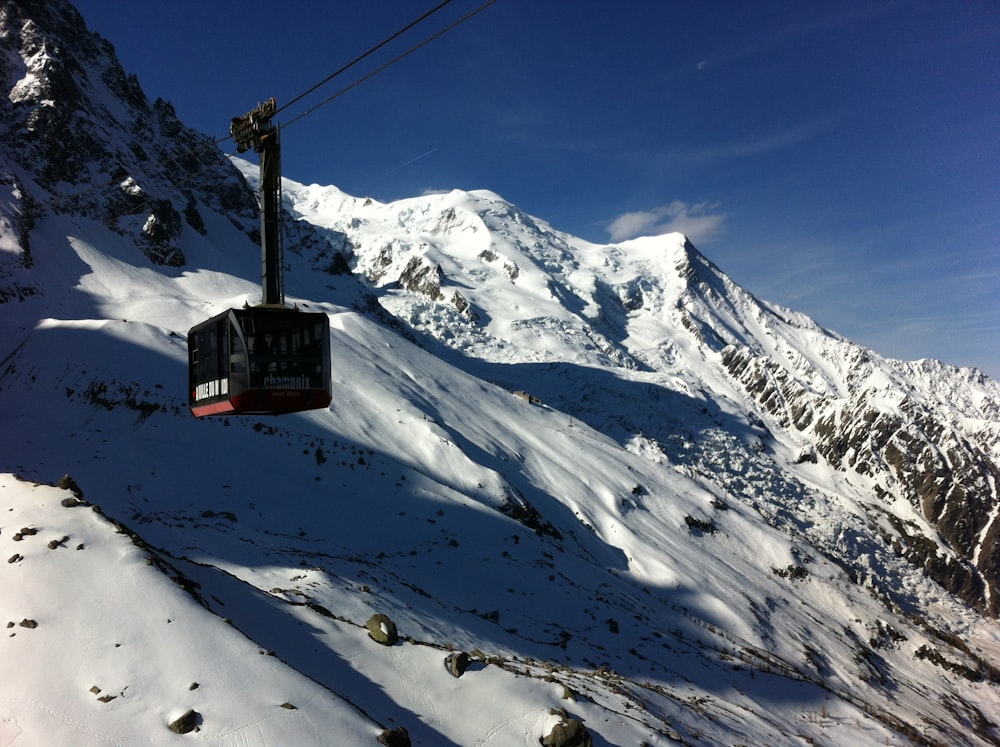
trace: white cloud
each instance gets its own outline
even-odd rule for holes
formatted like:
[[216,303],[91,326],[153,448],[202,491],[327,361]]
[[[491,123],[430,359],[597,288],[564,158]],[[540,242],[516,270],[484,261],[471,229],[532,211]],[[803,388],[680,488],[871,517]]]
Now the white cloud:
[[650,233],[651,229],[659,219],[657,213],[649,211],[642,212],[629,212],[621,215],[611,222],[608,228],[611,241],[618,241]]
[[693,243],[708,242],[723,231],[724,214],[717,212],[719,205],[703,202],[692,205],[681,201],[675,201],[669,204],[646,211],[639,211],[624,213],[612,221],[608,226],[611,241],[620,241],[643,235],[658,235],[675,232],[684,233]]

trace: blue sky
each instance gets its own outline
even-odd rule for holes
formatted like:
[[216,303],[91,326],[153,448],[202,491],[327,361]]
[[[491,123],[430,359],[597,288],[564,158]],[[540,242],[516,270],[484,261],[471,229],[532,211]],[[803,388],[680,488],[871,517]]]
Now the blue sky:
[[[805,2],[618,0],[499,0],[481,14],[283,130],[283,172],[293,180],[335,185],[350,193],[388,201],[441,189],[491,189],[559,229],[598,243],[673,229],[686,232],[703,253],[752,293],[811,315],[820,323],[886,355],[908,359],[931,357],[981,368],[1000,380],[1000,4],[993,0]],[[76,4],[90,27],[112,42],[126,71],[136,73],[147,95],[170,100],[185,123],[219,138],[228,134],[228,121],[269,97],[289,101],[437,4],[438,0],[368,0],[362,2],[193,0],[152,3],[79,0]],[[289,121],[483,2],[454,0],[430,20],[282,114]]]

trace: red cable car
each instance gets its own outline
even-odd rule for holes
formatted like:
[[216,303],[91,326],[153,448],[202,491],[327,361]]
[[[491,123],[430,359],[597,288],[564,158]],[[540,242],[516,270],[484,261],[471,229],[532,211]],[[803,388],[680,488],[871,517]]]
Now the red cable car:
[[188,334],[189,377],[189,407],[195,417],[235,414],[274,415],[328,407],[332,399],[329,317],[324,313],[302,311],[285,306],[282,282],[282,248],[280,242],[280,182],[278,132],[269,119],[277,112],[274,98],[234,121],[231,130],[240,153],[252,147],[261,154],[262,250],[263,270],[262,274],[263,298],[259,306],[228,310],[191,328]]
[[195,416],[239,414],[281,414],[328,407],[332,400],[329,319],[325,313],[310,313],[288,308],[249,307],[242,309],[230,309],[192,328],[188,335],[190,408]]

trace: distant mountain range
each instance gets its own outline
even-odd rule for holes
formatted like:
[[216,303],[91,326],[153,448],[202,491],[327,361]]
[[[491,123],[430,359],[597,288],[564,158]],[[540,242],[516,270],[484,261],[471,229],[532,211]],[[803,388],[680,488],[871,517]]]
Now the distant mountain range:
[[[335,400],[328,410],[277,418],[193,419],[186,408],[186,331],[217,312],[259,301],[257,164],[224,156],[212,139],[183,126],[169,103],[150,99],[64,0],[0,3],[0,277],[0,550],[0,606],[9,630],[0,700],[0,744],[156,743],[180,720],[214,744],[980,744],[1000,744],[1000,385],[976,369],[887,359],[739,286],[678,233],[598,246],[564,233],[488,191],[431,194],[386,204],[328,187],[284,181],[285,284],[291,304],[331,316]],[[374,615],[386,615],[401,637],[388,647],[372,641]]]

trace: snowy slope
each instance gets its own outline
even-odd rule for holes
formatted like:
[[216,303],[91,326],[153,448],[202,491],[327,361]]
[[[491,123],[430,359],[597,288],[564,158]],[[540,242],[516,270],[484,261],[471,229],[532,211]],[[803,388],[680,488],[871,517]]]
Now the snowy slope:
[[[7,125],[44,104],[52,61],[75,60],[91,88],[67,105],[83,121],[94,98],[122,124],[105,138],[110,150],[89,163],[99,176],[121,161],[128,176],[109,180],[65,173],[66,182],[46,181],[38,141],[7,135],[0,151],[8,176],[0,212],[0,523],[0,610],[8,626],[0,691],[0,744],[158,744],[184,739],[219,745],[375,744],[382,731],[402,726],[417,745],[536,745],[563,718],[580,720],[596,744],[994,744],[1000,742],[1000,641],[993,588],[1000,392],[988,377],[936,363],[885,361],[794,312],[755,299],[676,234],[598,247],[562,233],[487,191],[440,193],[384,205],[320,185],[285,184],[288,301],[331,315],[335,401],[328,410],[277,418],[192,419],[186,408],[186,330],[211,315],[259,298],[250,194],[233,168],[208,162],[190,188],[169,183],[130,146],[145,97],[116,95],[111,53],[86,35],[44,30],[45,12],[68,18],[64,2],[41,3],[33,26],[7,27],[7,82],[21,97],[2,113]],[[176,155],[200,139],[170,127],[157,130],[149,147]],[[375,613],[389,615],[402,637],[391,647],[373,642],[364,626]],[[470,667],[456,679],[444,664],[458,650],[470,654]],[[940,485],[906,482],[936,471],[934,457],[950,468]],[[121,203],[130,177],[155,200]],[[175,736],[168,724],[190,710],[196,731]],[[969,548],[948,539],[953,515],[956,531],[975,535]],[[52,486],[68,473],[82,495]],[[958,495],[976,512],[953,514]],[[252,182],[256,167],[235,162]]]
[[[382,727],[404,724],[417,744],[535,743],[561,706],[610,744],[735,742],[778,743],[800,734],[836,744],[845,732],[866,743],[890,740],[921,714],[934,714],[921,729],[940,742],[973,738],[957,725],[971,713],[985,724],[997,705],[989,662],[996,661],[996,627],[971,614],[902,561],[873,557],[872,577],[900,582],[912,608],[904,613],[875,599],[829,559],[810,534],[848,542],[855,523],[844,476],[814,464],[811,488],[777,473],[754,447],[755,427],[702,392],[682,394],[657,382],[648,371],[575,364],[462,360],[457,366],[354,310],[368,292],[351,277],[317,276],[331,301],[308,303],[332,314],[336,399],[330,411],[273,420],[192,421],[184,409],[183,329],[206,315],[256,296],[253,284],[204,269],[167,276],[97,249],[115,244],[100,227],[53,217],[38,228],[38,237],[78,235],[50,245],[84,267],[76,286],[7,308],[2,398],[6,467],[31,480],[52,481],[69,472],[105,514],[127,525],[174,574],[197,581],[199,599],[262,649],[331,690],[330,702],[354,704],[341,743],[363,743]],[[119,675],[118,701],[95,706],[76,674],[82,692],[72,701],[36,692],[9,712],[27,740],[38,739],[38,711],[55,708],[111,742],[118,728],[106,719],[125,705],[143,711],[144,724],[165,724],[183,704]],[[0,527],[0,538],[14,552],[12,533],[32,524],[55,536],[81,537],[89,549],[108,541],[75,522],[81,510],[36,513],[39,491],[9,480],[11,519]],[[186,699],[203,718],[200,735],[222,742],[262,716],[219,676],[226,699]],[[479,367],[541,392],[577,379],[589,404],[580,418],[547,405],[533,406],[466,369]],[[655,405],[665,421],[685,425],[675,446],[621,435]],[[383,650],[360,629],[374,611],[392,616],[408,642]],[[442,665],[451,646],[488,660],[455,681]],[[21,601],[6,617],[39,619],[36,639],[46,634],[44,603]],[[591,427],[604,387],[616,415],[606,433]],[[184,680],[183,660],[162,649],[161,676]],[[90,583],[98,586],[122,561],[95,562]],[[77,625],[102,627],[102,616],[81,607]],[[302,744],[314,739],[293,720],[278,718]],[[292,255],[292,277],[314,282],[301,258]],[[29,572],[33,555],[7,566],[8,574]],[[133,737],[139,744],[160,732],[136,727]],[[227,672],[228,651],[220,644],[216,669]],[[744,482],[738,493],[727,483],[735,470]],[[272,675],[255,671],[238,678],[267,681]],[[579,693],[575,701],[563,700],[563,685]],[[94,557],[119,557],[111,544]]]
[[198,723],[218,736],[217,744],[284,743],[287,734],[301,733],[320,743],[326,733],[352,733],[360,742],[378,732],[374,725],[347,702],[335,698],[326,688],[260,652],[260,647],[197,603],[196,599],[174,583],[175,572],[102,515],[77,504],[69,491],[21,482],[6,476],[0,482],[5,509],[5,534],[10,547],[18,550],[4,579],[3,611],[8,633],[4,654],[5,670],[10,686],[4,689],[0,739],[5,744],[128,744],[148,741],[138,736],[158,734],[193,707],[200,716]]

